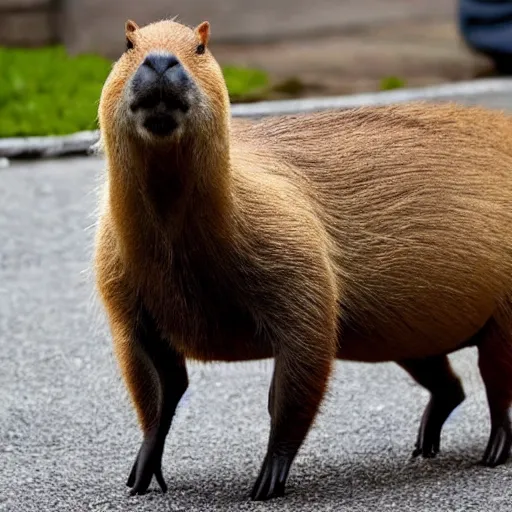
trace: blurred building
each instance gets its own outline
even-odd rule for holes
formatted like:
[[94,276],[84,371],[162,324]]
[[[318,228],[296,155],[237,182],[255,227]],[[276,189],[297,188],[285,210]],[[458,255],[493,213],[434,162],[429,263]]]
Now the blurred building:
[[268,42],[305,35],[324,34],[342,29],[346,30],[364,24],[404,20],[411,18],[453,16],[454,0],[335,0],[257,0],[152,0],[0,0],[0,45],[33,46],[63,41],[71,52],[96,52],[112,58],[118,57],[124,46],[123,24],[127,18],[132,18],[140,25],[163,18],[178,16],[179,20],[187,24],[195,24],[207,19],[212,24],[212,35],[216,42]]

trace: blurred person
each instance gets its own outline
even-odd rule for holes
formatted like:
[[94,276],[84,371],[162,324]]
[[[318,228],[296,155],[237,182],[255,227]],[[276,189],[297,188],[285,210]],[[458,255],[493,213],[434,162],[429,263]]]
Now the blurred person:
[[475,51],[485,55],[491,59],[498,74],[505,75],[512,75],[512,0],[459,0],[459,25],[462,36],[468,46]]

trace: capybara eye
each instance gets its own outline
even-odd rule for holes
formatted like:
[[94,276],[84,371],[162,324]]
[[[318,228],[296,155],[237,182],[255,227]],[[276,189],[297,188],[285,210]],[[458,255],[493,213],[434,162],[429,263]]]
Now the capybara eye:
[[205,53],[205,45],[203,44],[199,44],[196,49],[196,53],[200,55]]
[[134,46],[132,41],[128,39],[126,41],[126,49],[128,50],[133,49]]

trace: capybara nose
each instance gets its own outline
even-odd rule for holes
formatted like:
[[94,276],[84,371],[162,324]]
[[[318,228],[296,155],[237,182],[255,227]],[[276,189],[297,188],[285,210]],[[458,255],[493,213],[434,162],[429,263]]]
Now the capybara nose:
[[132,92],[132,99],[129,107],[134,112],[141,108],[146,109],[153,109],[163,103],[168,110],[179,110],[186,112],[189,107],[189,99],[187,95],[193,85],[184,67],[176,56],[170,53],[151,52],[145,58],[134,75],[131,86]]
[[168,53],[163,54],[159,53],[151,53],[144,59],[143,65],[151,69],[157,73],[162,75],[168,70],[180,64],[178,58],[172,54]]

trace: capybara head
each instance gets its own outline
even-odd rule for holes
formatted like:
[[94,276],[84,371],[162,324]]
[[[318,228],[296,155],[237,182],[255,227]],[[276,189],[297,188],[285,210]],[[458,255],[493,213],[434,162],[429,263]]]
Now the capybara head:
[[102,91],[99,112],[100,127],[102,132],[121,130],[148,143],[158,143],[176,141],[185,135],[194,137],[198,130],[210,134],[227,125],[229,117],[229,97],[221,69],[209,50],[210,27],[208,22],[203,22],[194,29],[173,21],[166,20],[150,24],[140,29],[133,21],[126,21],[126,50],[114,65]]

